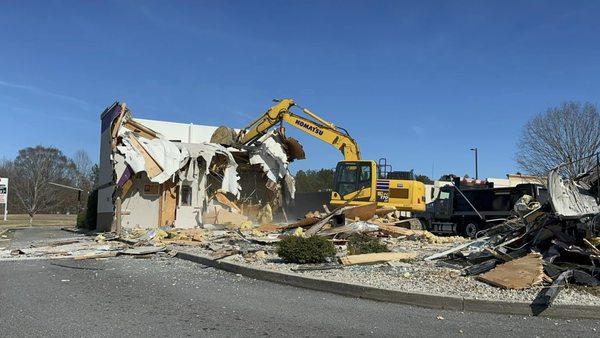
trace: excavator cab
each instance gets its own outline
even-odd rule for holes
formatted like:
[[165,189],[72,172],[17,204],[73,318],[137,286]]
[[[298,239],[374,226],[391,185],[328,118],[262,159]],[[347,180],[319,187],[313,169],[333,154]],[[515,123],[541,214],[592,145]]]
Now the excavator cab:
[[334,179],[334,186],[331,200],[331,204],[336,206],[345,204],[350,201],[348,204],[357,205],[375,202],[375,194],[377,179],[377,167],[375,161],[342,161],[337,164]]

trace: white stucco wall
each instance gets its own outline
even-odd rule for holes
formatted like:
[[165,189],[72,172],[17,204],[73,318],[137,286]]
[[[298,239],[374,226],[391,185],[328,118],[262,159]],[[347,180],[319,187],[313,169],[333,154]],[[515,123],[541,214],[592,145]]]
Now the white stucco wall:
[[122,204],[122,211],[128,215],[123,215],[121,223],[122,227],[127,228],[152,228],[158,226],[159,218],[159,194],[152,196],[144,193],[144,186],[147,184],[151,184],[158,185],[155,183],[151,183],[143,174],[140,179],[136,175],[133,179],[133,184]]
[[185,143],[194,143],[209,142],[212,135],[218,127],[212,126],[189,124],[170,122],[135,118],[135,120],[141,123],[151,129],[163,135],[169,140],[176,140]]

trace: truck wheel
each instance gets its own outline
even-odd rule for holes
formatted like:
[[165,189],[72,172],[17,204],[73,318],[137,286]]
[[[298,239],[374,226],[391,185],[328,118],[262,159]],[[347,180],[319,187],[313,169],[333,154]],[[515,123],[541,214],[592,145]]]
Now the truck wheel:
[[471,223],[467,224],[464,230],[464,232],[467,237],[474,238],[476,234],[480,229],[479,225],[476,223]]

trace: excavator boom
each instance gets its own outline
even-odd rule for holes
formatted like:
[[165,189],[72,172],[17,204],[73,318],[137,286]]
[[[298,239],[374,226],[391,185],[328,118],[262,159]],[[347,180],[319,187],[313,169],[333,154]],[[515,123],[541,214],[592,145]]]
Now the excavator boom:
[[289,110],[296,104],[293,99],[282,99],[275,105],[271,107],[268,111],[245,128],[238,135],[238,142],[242,144],[248,144],[259,138],[275,125],[284,121],[300,130],[317,138],[324,142],[329,144],[341,151],[345,160],[352,161],[360,160],[360,153],[357,142],[346,132],[338,129],[333,123],[326,121],[307,109],[302,109],[303,112],[312,118],[312,120],[302,116],[293,113]]

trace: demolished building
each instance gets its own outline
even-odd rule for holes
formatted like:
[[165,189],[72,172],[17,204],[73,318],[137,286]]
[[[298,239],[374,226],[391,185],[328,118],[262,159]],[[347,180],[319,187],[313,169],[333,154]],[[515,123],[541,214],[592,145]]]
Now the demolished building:
[[167,225],[183,228],[192,228],[218,218],[230,218],[240,222],[249,219],[256,218],[260,210],[266,207],[271,211],[285,211],[284,207],[293,200],[295,192],[294,179],[288,169],[289,159],[283,147],[284,137],[275,130],[264,135],[252,145],[238,148],[211,142],[211,137],[218,127],[133,118],[132,112],[125,103],[115,102],[101,114],[101,130],[97,228],[101,231],[115,231],[121,228],[154,228]]

